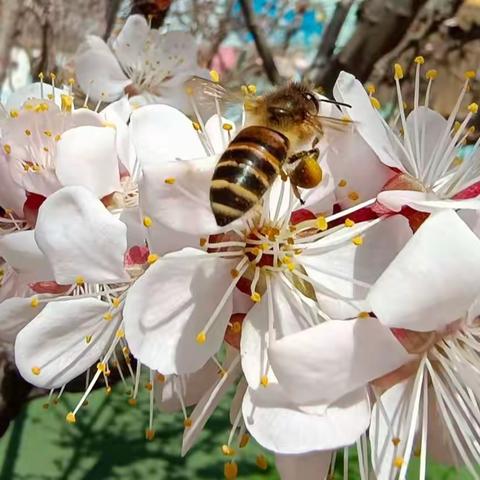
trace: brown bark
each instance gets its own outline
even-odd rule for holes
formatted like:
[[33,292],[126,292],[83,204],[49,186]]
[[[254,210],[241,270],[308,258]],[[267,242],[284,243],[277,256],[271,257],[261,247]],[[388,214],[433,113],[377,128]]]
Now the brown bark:
[[11,2],[5,0],[0,2],[0,9],[1,13],[0,20],[0,86],[2,85],[4,80],[6,77],[10,61],[10,53],[15,41],[15,38],[20,34],[19,25],[19,21],[23,8],[23,1],[19,0],[15,2]]
[[256,22],[251,2],[250,0],[239,0],[240,5],[248,31],[252,34],[256,47],[258,53],[263,63],[264,70],[270,82],[275,85],[281,83],[282,80],[275,63],[270,49],[265,39]]
[[327,67],[312,78],[315,84],[323,87],[326,91],[330,93],[340,70],[346,70],[353,74],[361,81],[366,81],[370,75],[375,64],[381,57],[393,49],[404,36],[419,10],[428,0],[365,0],[359,12],[357,28],[349,41],[341,51],[333,57]]
[[103,38],[106,42],[111,34],[115,24],[120,6],[121,4],[121,0],[111,0],[107,3],[106,20],[106,26]]

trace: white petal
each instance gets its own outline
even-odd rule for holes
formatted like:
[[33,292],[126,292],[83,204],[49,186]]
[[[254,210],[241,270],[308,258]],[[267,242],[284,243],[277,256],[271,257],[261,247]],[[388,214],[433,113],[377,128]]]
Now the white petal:
[[0,340],[6,342],[13,343],[19,331],[41,312],[45,305],[39,303],[36,307],[32,307],[32,300],[36,297],[22,298],[14,297],[16,298],[10,298],[0,303]]
[[332,457],[332,451],[326,450],[296,455],[288,455],[276,454],[275,459],[276,467],[282,480],[297,480],[300,478],[303,480],[326,480],[329,470]]
[[19,218],[23,218],[23,206],[26,200],[26,194],[24,189],[14,181],[11,175],[8,163],[0,155],[0,177],[2,180],[2,187],[0,190],[0,205],[4,210],[11,209]]
[[[368,304],[365,300],[368,293],[368,285],[373,285],[384,270],[404,246],[412,235],[408,222],[404,217],[398,215],[383,220],[366,231],[363,235],[363,245],[355,246],[350,240],[343,246],[329,250],[325,253],[309,254],[308,249],[298,259],[305,269],[308,275],[317,283],[313,283],[321,309],[331,317],[337,319],[355,317],[359,311],[370,311]],[[365,221],[352,228],[361,228]],[[366,283],[356,285],[354,281]],[[321,239],[317,245],[323,245]],[[343,235],[349,231],[338,233]]]
[[17,273],[21,274],[24,281],[34,282],[44,280],[53,280],[53,273],[47,258],[41,251],[36,243],[33,230],[16,232],[0,237],[0,257],[4,258],[10,266],[14,268]]
[[126,337],[133,355],[150,368],[168,375],[174,373],[181,374],[194,372],[200,369],[213,354],[217,353],[224,336],[225,330],[232,311],[232,300],[231,296],[225,302],[212,327],[206,335],[206,341],[202,344],[197,343],[196,337],[204,328],[232,281],[230,271],[234,266],[234,262],[206,254],[198,250],[187,249],[165,256],[152,265],[142,277],[132,286],[127,296],[124,311]]
[[179,399],[180,394],[185,406],[189,406],[197,404],[207,390],[215,381],[219,379],[218,367],[213,360],[209,360],[201,369],[193,373],[179,376],[171,375],[166,378],[164,383],[154,382],[155,392],[155,399],[158,407],[161,411],[168,412],[181,411],[181,403]]
[[0,302],[13,297],[25,297],[32,294],[32,291],[27,283],[28,280],[24,280],[22,275],[18,274],[12,267],[7,264],[3,264],[0,268],[3,272],[3,276],[0,285]]
[[370,291],[368,299],[374,312],[382,323],[390,327],[397,327],[423,331],[439,329],[464,315],[478,294],[478,286],[480,282],[480,241],[455,212],[448,210],[444,210],[429,217],[384,272]]
[[144,246],[146,241],[146,229],[143,224],[141,215],[138,207],[131,208],[124,208],[118,218],[127,226],[127,244],[129,247],[138,245],[140,246]]
[[77,81],[84,92],[89,94],[92,100],[112,101],[123,95],[124,88],[131,83],[122,71],[115,56],[110,49],[101,38],[97,36],[89,35],[77,51],[75,59],[76,75]]
[[[377,401],[373,406],[371,420],[369,435],[371,451],[371,459],[372,465],[378,480],[390,480],[395,477],[398,470],[394,465],[394,461],[397,456],[402,456],[406,445],[409,425],[407,416],[409,402],[413,386],[413,377],[400,383],[387,390],[380,398],[386,414],[386,419]],[[401,439],[399,444],[394,446],[393,438]]]
[[100,198],[120,189],[120,177],[115,145],[115,132],[112,128],[83,126],[65,131],[57,145],[56,158],[56,174],[61,183],[65,186],[83,186]]
[[274,372],[280,384],[291,399],[301,405],[333,402],[346,394],[391,371],[408,362],[411,358],[387,327],[386,329],[377,319],[367,318],[347,321],[330,321],[276,341],[269,350],[269,358]]
[[[220,117],[216,114],[215,114],[206,122],[205,127],[205,131],[214,149],[215,153],[220,154],[224,151],[232,139],[235,137],[236,131],[234,123],[226,118]],[[223,129],[223,125],[228,124],[233,128],[228,132]]]
[[412,146],[412,149],[418,164],[420,173],[423,173],[432,160],[438,145],[447,127],[447,121],[442,115],[435,111],[425,107],[421,106],[411,111],[406,120],[407,129]]
[[347,103],[352,106],[348,110],[349,117],[354,121],[357,130],[367,143],[375,152],[383,163],[388,166],[397,168],[402,171],[406,171],[395,154],[395,149],[391,139],[392,132],[389,132],[384,125],[379,114],[374,108],[362,84],[352,75],[346,72],[341,71],[334,87],[334,95],[337,100]]
[[229,370],[228,374],[223,376],[209,388],[195,407],[190,416],[192,423],[191,427],[185,429],[183,437],[182,448],[182,457],[187,453],[197,440],[206,423],[214,411],[225,394],[237,379],[240,373],[240,364],[238,356],[226,361],[223,367]]
[[132,113],[130,125],[132,141],[135,147],[137,157],[143,166],[152,165],[157,165],[167,160],[173,160],[177,158],[184,160],[205,156],[205,151],[197,133],[193,128],[191,120],[178,110],[166,105],[149,105],[136,110]]
[[[256,304],[248,313],[243,323],[240,348],[242,361],[242,369],[250,387],[256,389],[260,384],[261,377],[267,373],[268,359],[267,351],[268,347],[268,324],[269,314],[272,314],[274,333],[277,339],[309,327],[318,321],[313,310],[308,311],[308,306],[303,304],[291,286],[280,279],[273,277],[271,281],[271,289],[265,293],[260,303]],[[271,295],[272,311],[269,313],[269,299]],[[275,378],[268,372],[269,382]]]
[[277,383],[257,390],[249,388],[245,394],[242,411],[245,423],[248,430],[261,446],[277,453],[290,454],[298,454],[310,452],[314,450],[326,450],[333,449],[354,443],[367,428],[370,420],[370,405],[365,390],[361,389],[343,398],[327,408],[324,414],[308,414],[301,411],[288,401]]
[[87,108],[80,108],[73,111],[71,115],[72,124],[71,127],[91,126],[94,127],[102,127],[103,123],[102,116],[98,113]]
[[35,231],[35,239],[39,247],[49,259],[55,274],[55,280],[61,284],[72,284],[80,275],[87,282],[99,283],[119,281],[127,278],[123,265],[123,257],[127,247],[126,236],[126,227],[120,220],[116,219],[91,192],[82,187],[65,187],[49,197],[40,208]]
[[[152,219],[152,226],[148,229],[149,242],[156,252],[163,252],[188,246],[198,246],[200,238],[220,231],[210,207],[209,188],[214,167],[216,163],[216,157],[207,159],[187,161],[172,161],[157,165],[150,165],[144,168],[144,173],[139,185],[140,203],[142,213]],[[172,178],[173,184],[164,181]]]
[[[334,177],[337,197],[339,204],[344,208],[348,208],[357,203],[365,201],[376,196],[388,180],[394,175],[393,171],[382,163],[372,149],[358,133],[340,134],[335,138],[328,151],[326,160]],[[353,194],[357,194],[359,199],[353,200],[348,197]]]
[[[109,305],[99,300],[91,298],[72,299],[70,300],[49,303],[38,316],[31,321],[17,336],[15,344],[15,362],[21,374],[28,382],[43,388],[56,388],[60,387],[88,369],[92,365],[99,361],[118,325],[116,321],[106,321],[101,317],[108,311]],[[40,372],[37,376],[32,372],[32,368],[40,368]],[[86,342],[85,336],[92,336],[90,343]]]
[[[16,90],[8,96],[5,106],[8,111],[16,109],[20,109],[27,100],[33,98],[40,99],[42,98],[41,91],[41,86],[40,82],[35,82]],[[55,95],[55,102],[59,107],[61,104],[61,94],[67,93],[63,90],[56,87],[54,91]],[[51,86],[44,84],[43,89],[43,98],[52,93],[53,91]]]
[[114,41],[112,47],[116,55],[122,66],[129,68],[136,68],[144,53],[145,41],[147,40],[150,29],[145,17],[141,15],[130,15],[127,19],[122,29]]

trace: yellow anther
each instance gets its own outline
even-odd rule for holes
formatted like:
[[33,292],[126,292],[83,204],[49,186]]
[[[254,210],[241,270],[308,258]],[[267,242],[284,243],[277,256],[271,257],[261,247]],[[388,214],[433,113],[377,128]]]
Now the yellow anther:
[[61,97],[61,110],[64,112],[71,112],[73,108],[73,98],[71,95],[63,94],[59,97]]
[[216,70],[212,69],[210,72],[210,77],[213,82],[218,83],[220,81],[220,77],[218,72]]
[[295,249],[294,252],[295,255],[300,255],[303,251],[303,249]]
[[67,82],[67,83],[71,86],[75,84],[75,82],[74,78],[69,78]]
[[348,194],[348,198],[353,201],[357,201],[359,199],[359,195],[358,192],[354,191],[353,191]]
[[105,392],[106,395],[110,395],[112,390],[111,386],[107,386],[109,387],[106,387]]
[[112,303],[113,307],[118,308],[121,302],[120,298],[116,297],[112,298]]
[[87,335],[86,337],[85,335],[85,340],[86,344],[89,344],[90,343],[92,339],[92,335]]
[[338,183],[338,187],[341,187],[342,188],[346,186],[347,185],[347,181],[345,179],[341,179]]
[[102,126],[106,128],[112,128],[114,131],[117,128],[115,123],[107,121],[102,121]]
[[116,332],[116,337],[119,338],[123,338],[125,337],[125,333],[123,329],[118,329]]
[[39,173],[37,172],[41,171],[42,167],[38,164],[33,164],[32,167],[31,167],[33,171]]
[[175,183],[176,179],[172,177],[169,177],[164,180],[165,183],[171,185]]
[[11,118],[17,118],[19,115],[19,111],[14,109],[12,109],[9,113]]
[[454,132],[457,132],[461,126],[461,123],[459,121],[455,121],[455,122],[452,129],[453,129]]
[[256,94],[257,90],[257,89],[256,85],[252,84],[248,84],[250,85],[247,85],[247,89],[248,93],[252,94]]
[[149,228],[152,224],[153,223],[151,217],[147,216],[146,215],[143,219],[143,225],[147,228]]
[[48,137],[52,137],[52,132],[50,130],[46,130],[42,133],[44,133],[44,135]]
[[235,323],[234,321],[231,327],[231,328],[234,333],[240,333],[242,329],[242,325],[241,322],[236,321]]
[[23,109],[27,110],[28,111],[34,110],[33,109],[33,105],[29,104],[30,103],[25,103],[23,107]]
[[468,106],[468,111],[473,114],[476,114],[478,111],[479,106],[478,105],[478,104],[474,102],[469,105]]
[[252,101],[248,100],[247,99],[244,103],[244,109],[247,111],[253,111],[256,107],[256,103]]
[[103,372],[105,372],[107,368],[106,364],[103,362],[99,362],[96,367],[98,371]]
[[269,250],[270,246],[268,243],[262,243],[261,246],[262,250],[267,251],[265,250]]
[[60,134],[56,134],[54,138],[55,141],[57,142],[61,140],[61,136]]
[[438,71],[435,69],[431,69],[426,72],[426,79],[429,80],[433,80],[437,78],[438,76]]
[[154,439],[155,435],[155,431],[152,429],[147,429],[146,428],[145,433],[146,440],[151,441]]
[[465,72],[465,78],[469,80],[472,80],[476,78],[476,71],[474,70],[469,70]]
[[111,321],[113,317],[111,313],[109,312],[105,312],[107,313],[103,314],[103,319],[107,321]]
[[253,292],[250,297],[253,302],[258,303],[260,302],[262,297],[261,296],[258,292]]
[[352,220],[348,218],[347,218],[344,223],[345,227],[350,228],[354,226],[355,224],[356,223]]
[[50,77],[53,82],[56,78],[56,74],[52,72],[51,74],[50,72]]
[[369,318],[370,316],[370,314],[369,313],[365,311],[362,311],[358,313],[358,318],[361,319]]
[[76,285],[80,286],[84,284],[85,282],[85,280],[83,276],[80,275],[76,277],[75,280]]
[[193,121],[195,122],[192,122],[192,124],[193,128],[197,131],[201,131],[201,125],[197,122]]
[[6,154],[9,155],[11,152],[11,146],[9,144],[5,144],[4,146],[3,144],[3,149]]
[[239,271],[235,269],[231,269],[230,272],[232,278],[234,278],[238,277],[239,273]]
[[395,437],[393,438],[392,439],[392,443],[394,446],[398,446],[399,445],[401,440],[400,439],[399,437]]
[[225,463],[224,468],[224,476],[226,480],[234,480],[237,478],[238,474],[238,467],[236,463],[232,461],[233,462],[229,462]]
[[24,132],[26,136],[31,136],[31,130],[27,129],[26,128]]
[[374,108],[378,110],[381,109],[381,104],[379,100],[375,97],[371,96],[370,98],[371,104]]
[[318,230],[323,231],[327,230],[328,226],[328,223],[325,217],[324,216],[320,216],[316,218],[315,225]]
[[294,262],[291,262],[287,264],[287,267],[289,271],[293,271],[295,269],[296,265]]
[[151,391],[153,388],[152,382],[151,384],[150,382],[146,384],[145,387],[146,390]]
[[234,456],[236,452],[235,453],[235,449],[234,449],[228,445],[224,444],[221,448],[223,454],[227,456]]
[[361,246],[363,244],[363,240],[362,236],[358,235],[359,236],[355,236],[352,240],[352,243],[357,246]]
[[403,457],[397,456],[399,457],[395,457],[395,459],[393,461],[393,466],[397,468],[401,468],[404,463],[404,461]]
[[43,151],[44,151],[48,153],[49,151],[48,147],[43,147]]
[[417,64],[421,65],[425,63],[425,60],[423,56],[417,56],[416,58],[415,56],[414,62]]
[[250,438],[250,435],[246,433],[244,433],[241,438],[240,442],[239,443],[239,448],[243,448],[246,447],[249,442]]
[[233,128],[232,124],[228,123],[224,123],[222,126],[223,129],[228,132],[229,130],[230,132]]
[[260,254],[261,250],[257,247],[253,247],[251,250],[251,252],[253,255],[258,256]]
[[76,423],[76,417],[74,413],[73,412],[69,412],[66,416],[65,418],[68,423],[72,424]]
[[455,157],[452,162],[452,166],[457,167],[459,166],[463,163],[463,159],[460,157]]
[[44,78],[44,73],[42,72],[41,71],[38,75],[38,77],[42,82]]
[[34,297],[32,298],[30,303],[31,307],[36,308],[39,304],[39,302],[38,297]]
[[256,458],[256,464],[261,470],[265,470],[268,468],[268,464],[267,460],[264,455],[258,455]]
[[201,345],[205,343],[206,341],[206,332],[204,331],[202,331],[198,333],[196,337],[196,342]]
[[[53,94],[48,94],[47,97],[49,100],[53,100],[54,98]],[[48,110],[48,109],[49,108],[45,109]]]
[[156,380],[161,383],[164,383],[166,378],[165,375],[162,374],[158,372],[156,374]]
[[32,369],[31,370],[33,374],[37,376],[40,375],[41,371],[41,368],[37,367],[32,367]]
[[267,387],[269,383],[269,380],[267,375],[262,375],[260,379],[260,383],[263,387]]
[[206,245],[207,241],[207,239],[203,237],[199,239],[199,243],[200,247],[204,247]]
[[400,64],[396,63],[395,65],[394,63],[394,78],[398,80],[402,79],[404,76],[403,68],[402,67]]
[[127,346],[126,346],[122,348],[122,351],[124,356],[128,356],[130,353],[130,352]]
[[148,264],[152,264],[156,262],[158,260],[159,256],[156,254],[153,253],[149,254],[147,258],[147,262]]
[[134,398],[129,398],[128,400],[128,404],[133,407],[136,407],[137,403],[137,400]]
[[375,85],[371,84],[368,84],[366,88],[368,93],[371,95],[375,94],[376,93],[376,89]]
[[185,418],[183,423],[185,428],[190,428],[192,425],[192,421],[190,417],[187,417]]
[[239,88],[241,89],[241,93],[244,95],[247,95],[248,94],[248,90],[246,85],[243,85]]

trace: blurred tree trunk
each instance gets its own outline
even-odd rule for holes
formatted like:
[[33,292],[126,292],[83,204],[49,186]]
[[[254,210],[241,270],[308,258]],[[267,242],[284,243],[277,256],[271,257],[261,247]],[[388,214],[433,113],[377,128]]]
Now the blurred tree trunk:
[[121,4],[121,0],[110,0],[107,5],[106,18],[106,25],[105,32],[102,38],[106,41],[108,40],[111,34],[116,21],[119,9]]
[[281,83],[282,80],[274,61],[272,53],[266,41],[255,20],[255,15],[253,11],[252,5],[250,0],[239,0],[240,5],[248,31],[252,34],[258,53],[263,63],[263,67],[266,74],[271,83],[275,85]]
[[308,78],[315,79],[324,75],[325,68],[328,68],[328,63],[334,52],[337,39],[349,12],[355,0],[340,0],[337,4],[334,13],[323,34],[319,49],[307,75]]
[[0,1],[0,9],[1,13],[0,20],[0,88],[6,77],[10,60],[10,53],[16,37],[20,33],[18,21],[23,11],[23,1],[19,0],[12,2],[8,0]]
[[340,71],[345,70],[355,75],[362,82],[367,80],[376,62],[384,55],[395,47],[404,36],[419,10],[428,0],[364,0],[358,15],[358,24],[350,40],[339,53],[332,58],[325,68],[317,70],[311,77],[315,84],[323,87],[327,92],[331,92],[335,81]]

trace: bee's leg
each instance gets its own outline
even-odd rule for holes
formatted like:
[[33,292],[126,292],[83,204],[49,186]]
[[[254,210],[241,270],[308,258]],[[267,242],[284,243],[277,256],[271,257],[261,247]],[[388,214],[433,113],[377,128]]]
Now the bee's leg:
[[285,182],[288,178],[288,174],[285,172],[283,168],[280,168],[280,174],[279,172],[281,180]]
[[302,206],[306,203],[305,202],[302,198],[299,190],[297,186],[292,183],[291,182],[292,191],[295,196],[300,202]]
[[319,142],[320,140],[320,139],[317,135],[313,140],[312,145],[312,149],[316,149],[315,148]]

